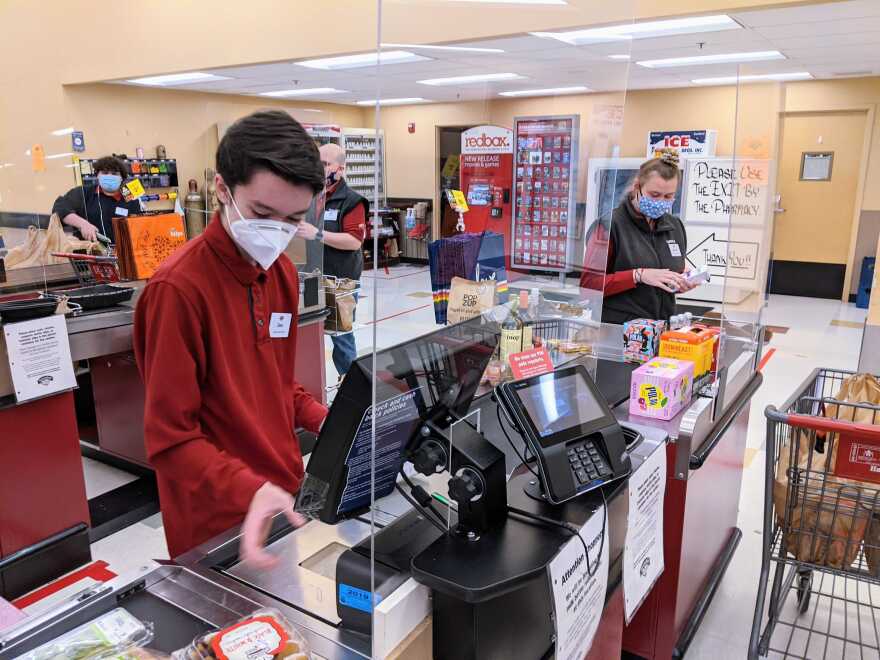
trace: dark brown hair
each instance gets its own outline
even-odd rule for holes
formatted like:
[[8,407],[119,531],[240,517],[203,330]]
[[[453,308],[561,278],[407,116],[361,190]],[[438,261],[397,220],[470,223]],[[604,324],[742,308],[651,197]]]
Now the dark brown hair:
[[106,156],[96,160],[93,166],[95,174],[102,171],[110,173],[117,173],[124,178],[128,176],[128,170],[123,160],[114,156]]
[[258,169],[266,170],[295,185],[307,185],[316,194],[323,190],[325,174],[318,150],[313,140],[299,123],[285,111],[267,110],[254,113],[238,120],[228,129],[217,148],[216,159],[217,170],[231,191],[236,185],[247,184]]
[[644,162],[640,167],[636,179],[640,185],[645,183],[651,175],[655,173],[665,181],[669,181],[680,177],[679,163],[680,159],[678,152],[673,149],[668,148],[664,148],[658,151],[659,156]]

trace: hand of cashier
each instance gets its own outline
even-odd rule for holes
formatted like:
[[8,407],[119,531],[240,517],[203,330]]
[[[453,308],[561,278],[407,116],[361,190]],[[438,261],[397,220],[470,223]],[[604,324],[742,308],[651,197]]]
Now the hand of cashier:
[[256,492],[251,502],[242,526],[242,537],[240,549],[240,555],[243,561],[254,567],[264,569],[270,568],[277,564],[278,559],[265,550],[264,546],[274,517],[281,512],[294,527],[300,527],[307,521],[304,517],[294,511],[294,499],[292,495],[272,483],[266,482]]
[[681,293],[689,291],[697,287],[698,283],[691,284],[684,274],[678,273],[668,269],[652,269],[646,268],[640,270],[641,278],[641,283],[658,288],[671,293]]

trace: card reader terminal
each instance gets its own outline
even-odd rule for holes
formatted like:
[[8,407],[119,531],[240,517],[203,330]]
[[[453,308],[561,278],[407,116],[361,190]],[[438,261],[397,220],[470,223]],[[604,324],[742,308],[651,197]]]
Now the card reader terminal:
[[498,398],[537,459],[545,497],[552,503],[558,504],[629,474],[630,464],[623,431],[584,365],[575,365],[546,374],[500,385],[497,389]]

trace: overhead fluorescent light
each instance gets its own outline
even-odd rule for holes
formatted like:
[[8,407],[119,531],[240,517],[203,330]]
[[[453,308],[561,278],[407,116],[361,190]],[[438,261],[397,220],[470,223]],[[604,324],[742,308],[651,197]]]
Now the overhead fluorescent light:
[[527,96],[558,95],[582,93],[591,91],[587,86],[569,86],[564,87],[524,90],[517,90],[500,92],[499,95],[508,97]]
[[732,76],[703,78],[693,79],[691,82],[695,84],[718,85],[733,84],[745,82],[774,81],[785,81],[806,80],[813,79],[813,75],[808,72],[793,72],[786,73]]
[[714,64],[734,63],[760,61],[782,60],[787,59],[785,55],[775,49],[770,51],[760,51],[720,54],[671,58],[637,61],[638,65],[648,68],[665,68]]
[[346,90],[341,90],[329,87],[321,87],[317,88],[305,88],[281,90],[260,93],[259,95],[268,97],[281,98],[304,96],[327,95],[331,94],[346,93]]
[[481,74],[441,78],[429,79],[417,81],[420,84],[436,86],[476,84],[484,82],[491,82],[522,79],[525,77],[515,73],[493,73],[491,74]]
[[64,153],[51,154],[46,156],[45,155],[46,160],[63,158],[72,156],[75,154],[72,152],[66,152]]
[[391,50],[378,53],[374,52],[345,56],[307,60],[294,63],[300,66],[317,69],[330,70],[358,68],[374,66],[378,63],[383,65],[409,63],[429,60],[429,58],[406,51],[400,50]]
[[151,86],[170,86],[201,82],[209,82],[232,79],[230,77],[201,72],[189,72],[182,73],[145,77],[127,80],[128,83]]
[[609,55],[608,58],[614,60],[620,60],[627,61],[631,59],[631,58],[630,54],[612,54],[614,55]]
[[381,105],[397,105],[418,103],[427,101],[428,100],[420,97],[410,97],[408,98],[394,98],[374,100],[369,100],[357,101],[356,104],[362,106],[370,106],[378,104]]
[[463,52],[492,53],[504,53],[505,51],[499,48],[486,48],[480,47],[458,46],[428,45],[407,44],[383,43],[379,45],[383,48],[397,48],[418,49]]
[[630,23],[605,27],[561,32],[531,32],[533,36],[555,39],[575,46],[635,39],[650,38],[729,30],[743,27],[728,15],[716,15],[637,23]]
[[447,0],[447,2],[465,2],[491,4],[511,4],[534,5],[566,5],[568,4],[567,0]]
[[70,135],[75,131],[74,127],[66,127],[68,128],[58,129],[50,132],[54,136],[59,136]]

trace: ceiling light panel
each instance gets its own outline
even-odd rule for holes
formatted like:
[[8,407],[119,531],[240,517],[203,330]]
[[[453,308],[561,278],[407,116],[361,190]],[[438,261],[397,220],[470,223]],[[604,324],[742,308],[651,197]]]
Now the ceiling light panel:
[[391,50],[378,53],[374,52],[345,56],[315,59],[296,62],[296,65],[314,69],[333,70],[359,68],[380,65],[400,64],[431,60],[430,58],[407,51],[399,50]]
[[536,96],[559,95],[583,93],[591,91],[587,86],[569,86],[563,87],[523,90],[515,90],[500,92],[499,95],[508,97],[529,96]]
[[422,80],[416,81],[420,84],[436,86],[477,84],[484,83],[523,79],[524,77],[518,74],[506,72],[508,73],[496,73],[471,75],[440,78]]
[[638,23],[630,23],[605,27],[562,32],[535,32],[530,34],[539,37],[558,40],[576,46],[596,44],[634,39],[640,39],[741,29],[741,25],[727,15],[715,15]]
[[328,87],[314,88],[295,89],[279,90],[259,93],[260,96],[281,98],[324,95],[346,93],[346,90],[342,90]]
[[381,105],[396,105],[411,104],[427,102],[427,99],[419,97],[404,97],[402,98],[392,98],[376,100],[369,100],[357,101],[355,105],[366,106],[370,106],[378,104]]
[[504,49],[496,48],[475,47],[463,46],[424,45],[406,44],[382,43],[381,48],[393,48],[416,49],[444,51],[457,52],[488,53],[504,53]]
[[781,60],[788,59],[781,52],[774,50],[769,51],[758,51],[695,56],[669,58],[638,61],[638,65],[648,68],[666,68],[718,64]]
[[126,82],[134,84],[152,86],[169,86],[218,81],[219,80],[228,80],[229,77],[209,73],[199,72],[182,73],[145,77],[127,80]]
[[786,81],[809,80],[814,78],[809,72],[791,72],[789,73],[761,74],[734,76],[714,77],[693,79],[691,82],[695,84],[714,85],[720,85],[753,82]]

